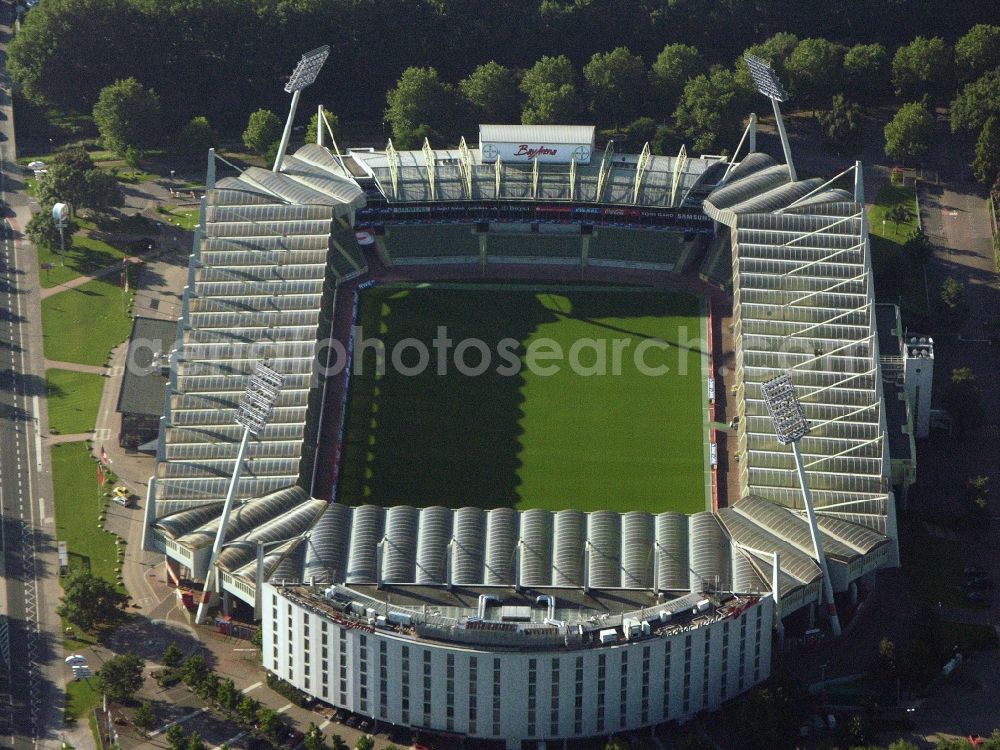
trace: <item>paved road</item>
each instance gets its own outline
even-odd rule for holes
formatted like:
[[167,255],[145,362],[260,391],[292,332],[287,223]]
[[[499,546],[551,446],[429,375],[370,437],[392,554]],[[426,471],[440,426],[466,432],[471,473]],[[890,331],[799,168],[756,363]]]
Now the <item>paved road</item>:
[[[0,4],[0,192],[4,213],[0,234],[0,505],[3,509],[0,524],[0,563],[4,567],[0,589],[0,605],[8,616],[6,641],[0,626],[0,658],[9,653],[6,693],[10,700],[9,721],[0,728],[0,737],[18,750],[57,746],[63,707],[60,625],[54,613],[59,595],[51,486],[47,461],[41,450],[41,430],[48,425],[44,407],[44,384],[36,256],[20,233],[30,217],[19,170],[13,163],[16,151],[12,112],[5,66],[11,5]],[[0,715],[6,700],[0,695]]]

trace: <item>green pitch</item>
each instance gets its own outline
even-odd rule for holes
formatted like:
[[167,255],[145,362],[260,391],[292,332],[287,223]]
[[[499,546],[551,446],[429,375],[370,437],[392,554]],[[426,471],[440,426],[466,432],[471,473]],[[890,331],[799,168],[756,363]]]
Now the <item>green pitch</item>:
[[[441,284],[406,287],[376,287],[362,292],[342,454],[338,499],[349,504],[472,506],[626,511],[630,510],[698,512],[706,508],[707,447],[704,333],[701,300],[691,295],[643,289],[503,286]],[[483,343],[464,346],[465,375],[455,365],[456,347],[469,338]],[[377,345],[360,346],[360,338],[381,340],[386,348],[381,372]],[[445,347],[438,326],[445,326],[450,345]],[[490,352],[489,368],[483,368],[483,348]]]

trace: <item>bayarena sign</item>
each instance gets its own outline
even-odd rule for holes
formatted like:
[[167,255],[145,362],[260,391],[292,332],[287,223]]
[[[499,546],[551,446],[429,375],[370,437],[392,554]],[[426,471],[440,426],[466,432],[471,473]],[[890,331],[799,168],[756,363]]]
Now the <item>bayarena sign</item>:
[[494,163],[498,160],[508,163],[528,163],[536,160],[543,163],[569,163],[573,160],[582,165],[589,164],[594,148],[594,126],[564,126],[480,125],[480,155],[482,163]]

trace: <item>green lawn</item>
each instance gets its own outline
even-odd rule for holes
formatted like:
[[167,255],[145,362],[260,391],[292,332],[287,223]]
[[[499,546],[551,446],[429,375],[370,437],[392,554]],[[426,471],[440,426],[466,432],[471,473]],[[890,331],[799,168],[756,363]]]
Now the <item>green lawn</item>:
[[157,208],[157,212],[162,216],[166,222],[185,230],[192,231],[199,222],[199,210],[195,208],[189,208],[183,209],[171,204],[165,204]]
[[54,445],[51,449],[57,540],[67,542],[71,572],[87,570],[112,582],[116,581],[117,550],[114,536],[103,529],[98,515],[107,507],[108,499],[98,489],[96,478],[96,463],[91,456],[86,440]]
[[[381,287],[363,292],[358,316],[366,338],[377,336],[385,342],[391,364],[378,376],[374,348],[366,347],[351,377],[348,417],[338,493],[344,503],[398,504],[595,510],[599,509],[696,512],[706,509],[704,356],[694,343],[689,350],[675,345],[701,336],[701,302],[694,296],[656,291],[562,287],[544,293],[529,287],[423,285],[419,288]],[[391,365],[395,344],[410,337],[426,343],[431,365],[422,374],[408,375]],[[478,339],[491,351],[491,366],[478,376],[459,373],[452,359],[460,341]],[[447,375],[438,375],[438,350],[431,343],[442,325],[453,342],[445,363]],[[643,374],[633,354],[641,344],[650,368],[667,364],[667,374]],[[565,356],[558,362],[536,358],[529,367],[527,351],[552,351],[559,346]],[[402,367],[412,367],[418,355],[413,348],[398,352]],[[482,359],[478,348],[467,348],[464,359],[473,369]]]
[[935,605],[939,602],[947,606],[963,607],[968,606],[965,600],[962,549],[961,542],[933,537],[919,522],[900,523],[899,537],[901,564],[908,591],[914,598]]
[[[903,186],[887,185],[880,190],[874,204],[869,213],[869,220],[871,233],[900,244],[904,243],[919,226],[915,186]],[[901,205],[908,211],[908,219],[898,224],[887,218],[890,211],[897,205]]]
[[[881,302],[900,304],[904,320],[919,328],[929,324],[928,291],[926,287],[924,270],[920,263],[908,257],[903,245],[919,227],[915,188],[911,186],[901,187],[889,185],[881,189],[869,214],[872,266],[875,284],[876,299]],[[887,219],[882,221],[896,204],[907,208],[909,218],[898,225]]]
[[59,248],[49,251],[38,248],[38,258],[40,264],[46,263],[51,264],[52,268],[40,271],[40,281],[43,289],[59,285],[83,275],[91,274],[119,262],[127,253],[103,241],[87,236],[81,231],[67,238],[65,265],[62,265],[61,253]]
[[44,351],[46,359],[94,365],[103,365],[113,347],[127,338],[131,327],[131,320],[128,310],[131,300],[124,296],[116,273],[111,280],[97,279],[42,300],[42,312]]
[[95,676],[84,680],[70,680],[66,685],[66,699],[65,714],[68,719],[77,720],[86,719],[89,712],[93,709],[101,705],[102,699],[101,694],[97,686],[97,680]]
[[46,373],[46,383],[47,403],[50,431],[61,434],[71,434],[89,432],[94,428],[101,398],[106,379],[100,375],[57,369],[48,369]]

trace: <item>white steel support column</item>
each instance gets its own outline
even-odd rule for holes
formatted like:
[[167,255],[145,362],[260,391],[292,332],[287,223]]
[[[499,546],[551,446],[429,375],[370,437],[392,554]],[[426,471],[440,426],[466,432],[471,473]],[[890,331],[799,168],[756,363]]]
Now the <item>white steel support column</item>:
[[292,127],[298,104],[301,94],[301,90],[295,90],[293,93],[289,113],[284,128],[273,167],[272,171],[279,172],[289,143]]
[[784,641],[784,628],[782,619],[783,615],[780,588],[780,553],[774,551],[773,556],[772,581],[772,594],[775,605],[775,624],[774,628],[778,635],[779,645],[783,645]]
[[821,570],[824,597],[826,601],[827,611],[834,637],[840,637],[841,629],[835,603],[833,591],[826,558],[821,543],[810,489],[805,471],[799,440],[791,442],[795,459],[797,472],[800,484],[816,558]]
[[214,541],[206,575],[203,593],[196,614],[195,623],[201,622],[213,593],[213,588],[216,584],[215,563],[224,543],[228,522],[240,477],[247,447],[250,436],[250,430],[244,426],[242,438],[238,450],[235,465],[226,496],[219,527]]
[[798,179],[794,166],[789,142],[777,99],[772,98],[771,100],[786,162],[789,172],[790,179],[793,183]]

